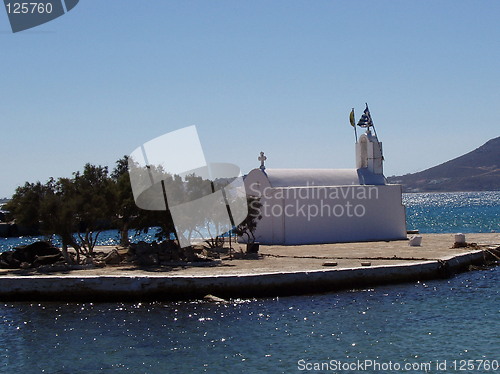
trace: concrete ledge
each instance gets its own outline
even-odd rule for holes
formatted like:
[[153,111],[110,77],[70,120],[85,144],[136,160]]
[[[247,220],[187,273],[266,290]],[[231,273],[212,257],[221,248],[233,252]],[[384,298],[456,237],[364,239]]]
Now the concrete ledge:
[[212,275],[160,275],[156,274],[135,276],[131,275],[93,275],[48,275],[0,276],[0,300],[27,300],[94,301],[175,300],[201,298],[208,293],[222,297],[257,297],[308,294],[394,283],[443,278],[468,269],[469,265],[485,263],[483,250],[475,250],[467,253],[450,256],[443,259],[400,264],[365,267],[285,272],[265,272],[254,274]]

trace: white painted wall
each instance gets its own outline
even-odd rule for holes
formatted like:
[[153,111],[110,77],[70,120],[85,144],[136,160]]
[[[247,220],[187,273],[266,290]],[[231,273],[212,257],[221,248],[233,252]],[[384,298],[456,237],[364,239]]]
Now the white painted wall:
[[[383,186],[353,186],[298,188],[293,189],[287,188],[276,188],[261,197],[262,209],[261,207],[262,218],[258,223],[256,234],[256,240],[263,244],[271,244],[290,245],[343,242],[389,240],[406,239],[405,207],[401,203],[401,185],[385,185]],[[348,193],[351,196],[339,196],[339,191],[350,191],[354,189],[359,198]]]

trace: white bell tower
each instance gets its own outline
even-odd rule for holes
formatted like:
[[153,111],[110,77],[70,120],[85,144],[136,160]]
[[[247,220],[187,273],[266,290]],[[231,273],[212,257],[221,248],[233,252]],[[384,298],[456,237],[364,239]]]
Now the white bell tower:
[[382,143],[378,141],[377,136],[372,133],[369,127],[368,127],[365,133],[360,136],[358,141],[356,144],[356,168],[359,169],[365,168],[374,174],[383,175],[383,162]]

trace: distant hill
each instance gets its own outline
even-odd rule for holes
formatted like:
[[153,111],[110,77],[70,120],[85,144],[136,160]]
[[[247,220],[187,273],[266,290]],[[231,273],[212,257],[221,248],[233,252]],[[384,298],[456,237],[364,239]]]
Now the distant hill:
[[466,154],[436,166],[417,173],[409,174],[402,176],[395,176],[387,178],[390,183],[402,184],[404,192],[432,192],[465,191],[493,191],[500,190],[500,136],[490,140],[480,147]]

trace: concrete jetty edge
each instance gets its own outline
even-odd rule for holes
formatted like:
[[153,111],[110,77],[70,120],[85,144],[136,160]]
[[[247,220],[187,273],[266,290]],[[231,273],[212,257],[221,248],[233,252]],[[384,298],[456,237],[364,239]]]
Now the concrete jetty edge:
[[0,277],[0,301],[82,301],[95,302],[118,301],[156,301],[196,299],[211,294],[226,298],[268,297],[320,293],[341,290],[371,287],[379,285],[445,278],[468,269],[470,265],[480,265],[485,263],[485,255],[483,250],[474,250],[469,252],[450,256],[442,259],[391,265],[335,269],[329,268],[322,270],[283,272],[269,272],[254,274],[247,274],[202,276],[170,275],[87,275],[46,275],[4,276]]

